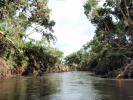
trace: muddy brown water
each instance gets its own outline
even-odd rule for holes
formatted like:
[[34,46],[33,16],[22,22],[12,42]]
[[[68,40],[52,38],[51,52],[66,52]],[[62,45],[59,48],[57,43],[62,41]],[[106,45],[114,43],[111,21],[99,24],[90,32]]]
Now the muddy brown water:
[[98,77],[92,75],[95,73],[79,71],[77,72],[73,72],[55,73],[47,74],[44,76],[38,77],[40,76],[25,76],[8,78],[0,79],[0,100],[133,100],[133,79],[121,79],[115,80],[117,79],[105,79]]

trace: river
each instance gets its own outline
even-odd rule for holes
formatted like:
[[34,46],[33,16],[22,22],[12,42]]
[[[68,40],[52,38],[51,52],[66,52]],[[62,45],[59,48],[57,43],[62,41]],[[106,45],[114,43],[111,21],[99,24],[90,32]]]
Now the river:
[[57,73],[53,73],[47,74],[44,76],[25,76],[15,77],[0,79],[0,100],[133,100],[133,79],[117,79],[119,80],[113,79],[105,79],[98,77],[94,76],[94,73],[88,72],[79,71],[77,72],[71,72]]

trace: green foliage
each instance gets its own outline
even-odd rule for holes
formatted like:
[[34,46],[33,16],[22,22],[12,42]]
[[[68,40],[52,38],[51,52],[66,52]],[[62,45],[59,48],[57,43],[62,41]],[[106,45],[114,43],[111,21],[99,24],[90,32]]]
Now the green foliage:
[[79,50],[79,51],[73,53],[65,57],[64,59],[67,65],[71,65],[73,63],[80,65],[82,64],[83,50]]
[[[86,67],[84,66],[89,66],[91,70],[95,71],[98,74],[106,74],[110,71],[115,70],[120,67],[123,66],[129,62],[130,62],[130,57],[132,60],[133,56],[133,47],[132,49],[133,43],[133,38],[131,30],[133,25],[129,23],[132,23],[133,21],[133,13],[132,15],[133,10],[132,5],[133,7],[132,0],[126,0],[127,4],[127,6],[124,1],[125,0],[115,0],[117,1],[110,0],[106,0],[102,7],[99,7],[97,6],[99,1],[97,0],[87,0],[85,4],[83,5],[85,12],[84,12],[87,17],[91,22],[95,27],[96,25],[95,35],[92,40],[88,42],[82,46],[83,53],[79,56],[78,51],[69,55],[65,58],[66,64],[76,63],[77,64]],[[126,27],[128,26],[125,27],[125,22],[127,22],[126,18],[129,20],[128,24],[130,26]],[[80,59],[78,61],[77,57],[78,58],[76,54],[78,54],[78,55]],[[129,11],[129,15],[128,16],[128,11]],[[122,12],[123,10],[124,14]],[[115,19],[115,20],[112,19],[116,18]],[[115,2],[118,1],[120,2]]]
[[[88,15],[90,20],[91,18],[91,23],[96,26],[96,30],[95,32],[96,34],[90,42],[86,43],[86,45],[83,45],[84,50],[85,50],[89,49],[88,53],[90,54],[89,59],[89,64],[90,68],[94,69],[95,72],[99,74],[103,74],[108,73],[108,71],[116,69],[122,66],[130,60],[128,58],[132,57],[129,47],[132,49],[130,46],[126,48],[124,48],[125,46],[130,44],[131,46],[131,43],[129,43],[130,39],[129,41],[130,35],[126,33],[129,33],[127,32],[123,32],[125,27],[124,23],[125,19],[124,20],[123,15],[120,9],[118,11],[118,4],[116,4],[116,2],[110,0],[106,0],[103,6],[105,7],[98,8],[97,6],[91,6],[92,3],[87,3],[92,0],[88,0],[84,5],[85,13],[88,18]],[[133,10],[131,7],[132,6],[131,1],[132,0],[128,0],[130,1],[127,1],[127,7],[130,13],[131,21],[133,18],[133,17],[131,13]],[[126,11],[124,0],[122,0],[119,2],[122,9],[125,13]],[[115,23],[113,20],[114,17],[117,21]],[[122,51],[124,50],[120,48],[123,48],[127,51],[125,52]]]
[[[0,8],[1,6],[0,16],[0,57],[4,58],[8,62],[15,67],[19,67],[23,65],[24,64],[26,64],[26,67],[31,69],[36,68],[36,69],[47,68],[48,66],[53,67],[56,63],[60,63],[63,58],[63,52],[56,48],[54,48],[50,47],[50,43],[52,40],[55,44],[56,40],[56,37],[51,33],[55,31],[51,28],[56,24],[53,20],[50,20],[50,16],[51,9],[48,8],[47,4],[48,0],[3,0],[1,1],[0,2]],[[42,39],[37,41],[34,39],[28,37],[31,34],[35,32],[37,34],[41,33],[42,35]],[[35,28],[31,31],[32,32],[26,34],[27,30],[32,28],[33,24]],[[29,38],[26,42],[25,40],[28,38]]]

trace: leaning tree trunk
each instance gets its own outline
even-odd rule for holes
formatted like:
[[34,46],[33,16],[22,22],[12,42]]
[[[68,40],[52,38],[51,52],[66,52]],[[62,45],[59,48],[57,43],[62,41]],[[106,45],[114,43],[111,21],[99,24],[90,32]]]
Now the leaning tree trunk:
[[15,45],[17,44],[13,44],[15,43],[7,37],[6,36],[4,32],[0,31],[0,34],[4,36],[6,40],[10,42],[15,48],[19,48]]
[[125,76],[125,74],[128,68],[133,65],[133,64],[128,64],[123,72],[116,77],[116,79],[120,78],[124,78]]
[[125,26],[128,26],[129,24],[128,19],[125,15],[120,5],[118,0],[116,0],[116,3],[120,10],[124,18],[125,24]]
[[14,48],[18,50],[21,55],[23,55],[22,52],[23,51],[20,51],[18,46],[10,39],[7,37],[6,36],[4,32],[0,31],[0,34],[4,36],[6,40],[12,44]]
[[[12,40],[7,37],[6,36],[4,32],[0,31],[0,34],[3,35],[6,40],[12,44],[14,49],[18,50],[19,54],[22,55],[23,59],[26,59],[23,54],[23,51],[20,50],[19,46],[15,44]],[[6,55],[3,56],[6,58]],[[5,52],[5,54],[6,54],[6,53]]]
[[127,4],[126,0],[124,0],[127,12],[129,24],[130,22],[131,24],[131,20],[128,8],[127,9]]

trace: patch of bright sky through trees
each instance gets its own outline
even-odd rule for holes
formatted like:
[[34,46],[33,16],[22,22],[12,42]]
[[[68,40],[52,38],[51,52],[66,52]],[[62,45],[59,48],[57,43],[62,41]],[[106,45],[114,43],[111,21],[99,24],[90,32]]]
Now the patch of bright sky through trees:
[[[51,46],[53,47],[56,47],[60,49],[60,50],[64,52],[64,56],[66,56],[70,54],[79,50],[83,47],[82,46],[92,39],[95,33],[94,32],[96,28],[94,27],[84,13],[84,11],[83,4],[87,1],[85,0],[49,0],[48,7],[52,10],[50,14],[50,19],[55,21],[56,23],[56,24],[53,28],[54,30],[53,35],[55,35],[56,36],[58,40],[54,46],[51,42]],[[30,35],[30,37],[35,39],[36,40],[40,40],[42,36],[39,34],[34,33]],[[101,3],[100,1],[99,6],[102,6],[105,0],[101,0]],[[28,30],[27,33],[31,31],[32,30]]]

